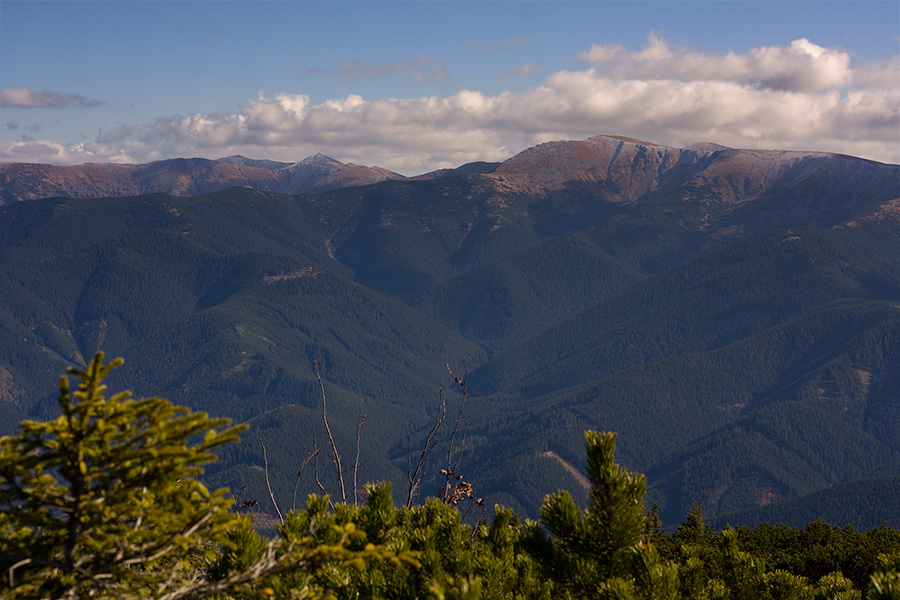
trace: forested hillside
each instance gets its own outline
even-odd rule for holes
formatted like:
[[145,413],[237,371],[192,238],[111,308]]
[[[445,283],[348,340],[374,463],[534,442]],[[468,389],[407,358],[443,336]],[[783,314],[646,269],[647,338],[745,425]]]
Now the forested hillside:
[[[620,463],[648,474],[648,500],[657,503],[664,523],[676,525],[698,504],[711,522],[797,521],[820,516],[839,526],[899,525],[896,483],[900,465],[900,167],[841,156],[811,153],[744,151],[708,146],[680,150],[600,135],[588,140],[540,145],[499,165],[295,196],[242,188],[193,197],[157,195],[94,199],[46,198],[0,206],[0,429],[12,433],[21,419],[52,417],[55,376],[68,365],[83,365],[98,349],[126,360],[112,377],[142,395],[159,395],[189,407],[249,423],[251,430],[205,474],[213,485],[227,485],[271,512],[263,469],[263,444],[274,497],[290,504],[301,462],[319,448],[321,485],[334,494],[322,413],[324,401],[341,456],[359,455],[359,481],[392,481],[397,502],[404,500],[409,473],[442,406],[447,413],[435,447],[445,449],[466,392],[455,448],[465,449],[457,472],[490,507],[495,501],[534,517],[545,495],[566,488],[583,501],[584,430],[617,431]],[[423,495],[438,491],[448,458],[435,451],[424,467]],[[848,497],[857,482],[880,500],[873,504],[822,499]],[[299,480],[299,498],[319,488],[310,462]],[[821,501],[836,508],[812,515],[808,509]]]
[[894,599],[900,579],[900,531],[882,525],[863,533],[815,521],[804,528],[769,526],[712,531],[697,505],[671,535],[663,531],[657,508],[645,510],[646,478],[615,463],[616,433],[585,431],[588,501],[583,510],[565,489],[544,497],[537,521],[525,520],[505,506],[496,505],[489,520],[483,512],[468,524],[469,510],[483,506],[465,483],[447,474],[445,488],[436,496],[402,507],[395,506],[390,483],[366,484],[364,498],[309,494],[304,506],[279,507],[271,538],[259,535],[260,514],[242,515],[252,502],[234,502],[226,488],[210,492],[199,479],[219,448],[236,441],[246,427],[177,406],[162,398],[134,398],[128,391],[110,391],[106,381],[121,359],[106,363],[99,352],[83,370],[72,368],[61,378],[57,400],[61,416],[45,422],[24,421],[17,435],[0,438],[0,587],[4,599],[79,598],[176,600],[183,598],[434,598],[535,600],[600,598],[665,600],[729,598]]

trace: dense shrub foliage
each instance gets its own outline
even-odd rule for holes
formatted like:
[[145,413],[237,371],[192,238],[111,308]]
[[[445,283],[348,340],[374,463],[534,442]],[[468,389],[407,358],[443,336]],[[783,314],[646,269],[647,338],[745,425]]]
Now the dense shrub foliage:
[[240,428],[155,398],[132,400],[127,392],[106,397],[103,379],[117,363],[104,364],[99,354],[84,371],[69,370],[80,382],[75,392],[63,377],[59,397],[62,415],[50,423],[23,422],[21,434],[0,439],[0,591],[4,598],[361,598],[384,599],[730,598],[862,599],[900,597],[900,532],[884,526],[864,533],[813,522],[803,530],[769,526],[715,531],[704,523],[699,506],[672,535],[663,532],[656,510],[644,511],[645,476],[623,470],[614,461],[616,434],[588,431],[586,437],[590,486],[587,508],[581,509],[565,490],[544,498],[538,522],[523,522],[512,510],[497,506],[489,523],[467,524],[458,506],[433,497],[414,507],[396,507],[389,484],[367,485],[364,505],[332,504],[327,496],[310,496],[304,509],[289,512],[272,539],[259,535],[249,517],[236,514],[223,489],[210,493],[196,478],[216,447],[236,439]]

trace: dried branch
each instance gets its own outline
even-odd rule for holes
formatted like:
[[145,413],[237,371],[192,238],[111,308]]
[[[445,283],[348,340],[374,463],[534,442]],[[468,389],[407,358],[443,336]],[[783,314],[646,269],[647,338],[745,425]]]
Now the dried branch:
[[284,526],[284,518],[278,506],[273,493],[270,483],[268,472],[267,450],[261,434],[258,434],[258,440],[263,452],[265,480],[270,497],[274,507],[279,517],[280,523]]
[[[453,486],[451,483],[465,450],[465,430],[463,436],[463,449],[460,451],[455,463],[453,461],[454,443],[456,434],[458,433],[460,424],[467,399],[467,370],[462,378],[455,376],[447,364],[448,371],[462,391],[462,398],[454,427],[451,433],[448,445],[446,468],[441,471],[445,478],[445,482],[443,487],[439,493],[439,497],[445,502],[454,503],[452,499],[457,495],[453,491]],[[467,429],[467,424],[465,424],[463,429]]]
[[485,506],[482,498],[469,497],[470,502],[465,512],[461,518],[461,522],[466,522],[473,507],[477,506],[480,509],[480,513],[478,517],[475,521],[472,528],[472,539],[474,540],[478,534],[478,530],[481,525],[486,523],[485,515],[486,511],[486,506]]
[[[308,463],[313,457],[318,455],[319,449],[315,447],[314,451],[309,454],[301,463],[296,478],[293,490],[291,511],[296,509],[296,497],[300,479],[304,469]],[[305,445],[302,452],[306,453],[306,447]]]
[[[314,473],[315,481],[321,490],[323,495],[327,496],[328,494],[325,488],[321,482],[319,478],[318,467],[318,459],[319,449],[317,445],[317,441],[314,436],[314,448],[315,450],[313,454],[314,458]],[[333,503],[329,501],[330,506],[333,508]]]
[[252,498],[245,500],[242,499],[242,492],[246,490],[246,485],[240,487],[240,491],[232,494],[234,497],[235,502],[234,506],[236,514],[243,516],[242,509],[252,508],[253,507],[258,506],[258,502]]
[[346,504],[346,493],[343,478],[343,473],[340,456],[327,419],[327,404],[325,390],[323,381],[320,375],[319,366],[322,361],[317,358],[314,362],[316,376],[321,388],[323,409],[322,416],[328,438],[332,451],[332,458],[341,494],[341,502]]
[[357,494],[358,490],[357,477],[359,464],[360,448],[360,431],[362,426],[367,418],[367,414],[362,413],[362,405],[360,402],[358,413],[358,420],[356,432],[356,452],[353,469],[353,485],[354,505],[358,506],[358,498]]
[[422,475],[421,472],[427,460],[437,441],[439,432],[446,416],[446,404],[442,387],[439,387],[439,405],[435,420],[431,428],[426,435],[425,441],[414,469],[413,470],[411,458],[412,456],[411,447],[408,448],[408,468],[407,472],[408,484],[408,494],[406,504],[408,508],[412,506],[416,492],[418,491]]
[[317,557],[312,556],[305,560],[288,549],[283,548],[283,544],[278,540],[272,540],[267,545],[262,555],[255,563],[240,571],[220,580],[210,581],[197,576],[192,577],[186,581],[180,583],[173,589],[168,589],[169,581],[164,582],[159,588],[155,597],[159,600],[180,600],[188,598],[199,598],[215,596],[226,593],[234,593],[240,585],[254,582],[267,577],[287,572],[300,570],[309,567],[310,562],[315,561]]
[[456,460],[453,465],[452,471],[457,472],[460,463],[465,453],[466,447],[468,423],[467,419],[463,424],[462,438],[461,443],[461,449],[457,455]]

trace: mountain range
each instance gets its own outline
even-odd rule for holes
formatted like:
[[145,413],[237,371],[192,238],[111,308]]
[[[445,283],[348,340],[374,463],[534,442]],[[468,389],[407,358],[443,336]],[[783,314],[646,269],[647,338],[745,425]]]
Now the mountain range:
[[[583,430],[617,430],[619,462],[649,475],[649,495],[668,524],[676,524],[698,503],[718,524],[815,518],[815,504],[828,498],[828,519],[860,527],[899,523],[900,433],[900,167],[836,154],[732,149],[708,143],[676,149],[613,135],[541,144],[499,163],[480,163],[411,178],[316,157],[292,164],[238,158],[164,161],[147,165],[3,165],[0,256],[0,431],[11,432],[20,418],[52,418],[54,380],[67,365],[82,363],[98,349],[127,359],[113,380],[143,396],[159,395],[197,409],[251,423],[243,443],[224,451],[209,480],[265,500],[260,440],[267,445],[270,478],[279,503],[290,505],[299,462],[323,441],[322,394],[313,366],[320,360],[330,420],[346,464],[360,439],[360,480],[390,480],[405,499],[408,461],[417,453],[443,401],[453,422],[465,388],[465,446],[458,472],[485,498],[533,516],[544,495],[564,487],[583,499]],[[447,465],[448,423],[428,466],[421,493],[435,493],[434,474]],[[319,491],[308,470],[299,480],[302,493]],[[322,463],[322,484],[335,491]]]
[[342,187],[371,184],[388,179],[399,179],[404,177],[385,169],[340,162],[322,154],[317,154],[294,163],[250,159],[238,155],[212,160],[199,158],[162,160],[146,164],[107,164],[89,163],[73,166],[60,166],[26,163],[0,163],[0,205],[17,201],[46,197],[95,198],[160,193],[182,196],[190,196],[224,190],[236,186],[245,186],[267,191],[292,194],[321,192]]

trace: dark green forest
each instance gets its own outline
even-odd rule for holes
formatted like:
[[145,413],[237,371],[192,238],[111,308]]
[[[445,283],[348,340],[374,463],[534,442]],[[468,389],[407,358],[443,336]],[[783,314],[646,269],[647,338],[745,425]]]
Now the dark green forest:
[[[250,426],[239,443],[222,446],[202,477],[210,488],[226,487],[255,502],[261,518],[276,518],[263,471],[281,507],[314,493],[337,494],[321,412],[325,398],[335,444],[345,458],[359,451],[358,480],[391,482],[396,506],[406,505],[409,468],[439,414],[446,415],[433,444],[447,449],[464,396],[455,378],[465,381],[465,405],[454,442],[462,454],[457,470],[486,506],[505,505],[524,518],[538,518],[544,496],[565,488],[582,504],[588,501],[584,431],[617,431],[617,462],[647,476],[647,497],[671,532],[697,505],[716,528],[767,523],[804,527],[820,518],[839,528],[900,527],[900,225],[896,168],[835,156],[843,172],[867,175],[837,180],[823,157],[745,197],[720,193],[721,183],[668,179],[651,193],[625,202],[609,180],[541,190],[517,184],[516,173],[454,175],[419,181],[390,181],[311,195],[290,196],[242,188],[188,198],[160,194],[127,198],[30,200],[0,207],[0,433],[13,434],[22,419],[47,420],[58,414],[52,380],[69,366],[84,369],[97,350],[126,360],[110,377],[111,383]],[[438,495],[447,458],[435,450],[422,467],[420,498]],[[299,466],[318,449],[321,488],[309,462],[298,479]]]

